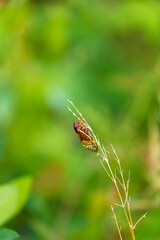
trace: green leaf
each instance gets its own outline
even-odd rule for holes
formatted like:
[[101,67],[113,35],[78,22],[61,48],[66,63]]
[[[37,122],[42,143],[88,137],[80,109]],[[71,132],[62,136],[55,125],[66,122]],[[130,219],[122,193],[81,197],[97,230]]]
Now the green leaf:
[[33,179],[29,176],[24,176],[26,177],[22,177],[13,181],[13,183],[16,187],[18,191],[18,200],[17,204],[16,213],[19,212],[19,211],[23,206],[28,198],[30,191]]
[[0,239],[3,240],[15,240],[20,236],[14,231],[9,229],[3,228],[1,229],[0,230]]
[[18,213],[25,203],[28,197],[31,186],[32,181],[31,177],[27,176],[18,179],[8,184],[1,185],[0,188],[0,225],[4,224],[7,221],[16,214]]
[[8,184],[0,186],[0,225],[1,225],[9,219],[10,219],[11,216],[13,216],[17,205],[18,199],[18,195],[16,187],[12,184]]

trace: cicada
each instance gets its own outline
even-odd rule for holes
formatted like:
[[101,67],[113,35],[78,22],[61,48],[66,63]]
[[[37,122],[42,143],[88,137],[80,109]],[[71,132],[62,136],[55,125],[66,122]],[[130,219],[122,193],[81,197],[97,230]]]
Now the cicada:
[[77,121],[78,119],[78,123],[76,122],[73,124],[74,128],[80,139],[82,146],[91,151],[96,152],[98,151],[98,148],[96,143],[87,127],[85,126],[79,118],[78,116]]

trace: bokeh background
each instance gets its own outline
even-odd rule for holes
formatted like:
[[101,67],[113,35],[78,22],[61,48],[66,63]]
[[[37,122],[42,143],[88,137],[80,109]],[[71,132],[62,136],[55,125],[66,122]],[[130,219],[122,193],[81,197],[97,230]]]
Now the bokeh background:
[[[135,231],[136,239],[147,240],[160,240],[160,138],[159,134],[160,120],[160,1],[141,1],[91,0],[83,1],[75,0],[61,1],[15,0],[0,2],[0,184],[5,183],[17,177],[29,174],[33,176],[34,180],[32,192],[27,203],[20,214],[10,220],[5,226],[15,230],[20,234],[23,240],[104,240],[119,239],[115,223],[111,216],[110,205],[119,202],[114,186],[102,168],[96,154],[83,148],[73,128],[73,124],[76,120],[67,108],[68,103],[65,99],[70,99],[83,114],[110,153],[111,166],[114,160],[110,144],[114,146],[124,169],[125,178],[131,169],[130,191],[132,215],[135,223],[148,210],[148,216],[140,222]],[[131,239],[122,209],[114,206],[124,239]]]

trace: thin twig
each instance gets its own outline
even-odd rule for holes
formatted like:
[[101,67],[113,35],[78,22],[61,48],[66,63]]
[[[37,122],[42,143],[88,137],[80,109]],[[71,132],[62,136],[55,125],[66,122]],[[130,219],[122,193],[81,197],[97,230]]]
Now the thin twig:
[[127,182],[129,183],[127,184],[125,184],[123,172],[120,162],[120,161],[117,154],[116,153],[115,148],[114,150],[113,145],[111,145],[111,146],[116,157],[116,160],[118,164],[119,168],[120,169],[118,169],[121,176],[122,181],[123,183],[123,187],[125,195],[125,203],[127,203],[127,207],[130,221],[130,228],[132,229],[132,233],[134,231],[132,218],[130,208],[130,203],[128,197],[129,188],[130,174],[130,170],[129,173],[129,177]]
[[115,177],[121,186],[122,188],[123,186],[123,185],[117,176],[115,172]]
[[120,229],[118,223],[114,210],[113,206],[111,204],[111,208],[113,215],[113,217],[115,221],[117,228],[119,234],[120,240],[123,240]]
[[146,212],[135,224],[133,227],[135,229],[138,223],[144,218],[145,218],[148,212]]
[[100,160],[101,164],[105,171],[112,181],[113,181],[113,179],[105,167],[101,159]]
[[123,208],[123,206],[121,204],[115,203],[116,206]]
[[[121,204],[120,206],[122,207],[128,224],[129,226],[130,232],[133,240],[135,240],[134,228],[141,219],[133,226],[132,215],[131,217],[130,206],[130,199],[128,195],[129,189],[130,173],[129,171],[129,176],[126,184],[125,182],[123,172],[120,161],[117,154],[116,154],[115,150],[112,145],[111,145],[113,152],[115,155],[115,159],[118,165],[118,168],[117,168],[120,174],[121,180],[116,176],[116,173],[114,174],[108,160],[108,155],[107,157],[108,152],[100,142],[101,141],[97,138],[89,124],[87,122],[79,111],[70,100],[67,100],[73,107],[77,113],[73,112],[68,106],[69,111],[71,111],[74,116],[77,117],[77,114],[82,118],[82,121],[85,125],[90,131],[93,137],[99,148],[99,153],[98,152],[97,156],[99,155],[100,157],[100,162],[105,171],[110,178],[114,184],[116,188]],[[125,196],[125,202],[123,199],[118,185],[117,182],[118,181],[122,188],[123,188]],[[108,171],[106,168],[104,164],[104,162],[106,162],[108,169]],[[111,207],[113,214],[113,216],[115,216],[113,207]],[[114,217],[114,218],[116,222],[116,226],[118,223],[116,217]],[[127,212],[125,207],[126,203],[127,205],[128,212]],[[120,232],[119,225],[118,228],[119,234]],[[120,235],[120,239],[122,239],[122,238]],[[143,215],[142,219],[144,217]]]

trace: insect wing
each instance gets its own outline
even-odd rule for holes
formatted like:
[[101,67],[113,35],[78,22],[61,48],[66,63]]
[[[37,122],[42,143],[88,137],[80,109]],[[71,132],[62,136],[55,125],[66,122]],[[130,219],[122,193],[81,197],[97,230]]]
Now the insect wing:
[[82,143],[82,147],[83,146],[87,149],[94,152],[97,152],[98,150],[96,143],[92,140],[93,141],[86,141],[84,140],[80,143]]
[[78,130],[78,133],[82,146],[91,151],[96,152],[98,151],[98,149],[95,141],[94,140],[89,137],[91,136],[89,136],[81,130]]

